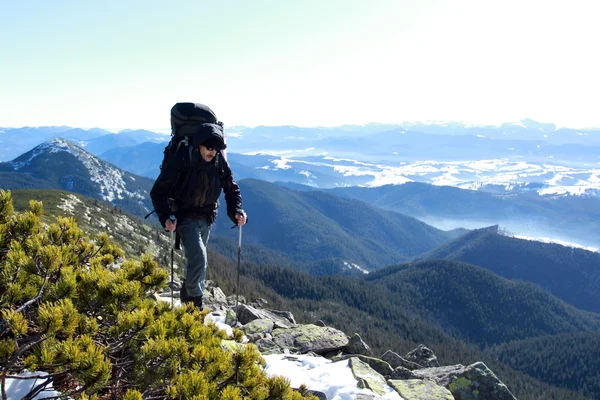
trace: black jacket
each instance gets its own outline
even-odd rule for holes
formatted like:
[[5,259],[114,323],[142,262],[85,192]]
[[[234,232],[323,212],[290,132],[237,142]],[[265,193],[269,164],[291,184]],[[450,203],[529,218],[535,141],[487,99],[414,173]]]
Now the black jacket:
[[[242,200],[239,187],[234,179],[227,160],[218,152],[213,160],[208,163],[201,158],[197,143],[203,143],[203,138],[195,135],[191,150],[187,155],[187,150],[175,153],[166,162],[150,193],[151,200],[160,222],[164,226],[171,213],[180,220],[185,218],[206,219],[211,223],[216,219],[218,204],[218,198],[224,190],[228,216],[236,224],[235,214],[242,212]],[[205,139],[219,137],[219,131],[199,132]],[[223,140],[222,135],[219,140]]]

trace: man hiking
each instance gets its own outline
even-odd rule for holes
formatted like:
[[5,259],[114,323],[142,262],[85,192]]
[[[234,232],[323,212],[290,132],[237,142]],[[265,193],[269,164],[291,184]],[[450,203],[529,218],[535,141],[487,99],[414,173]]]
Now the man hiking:
[[241,226],[246,223],[247,217],[242,207],[242,200],[239,187],[235,181],[228,163],[221,153],[226,147],[221,123],[202,123],[194,126],[193,133],[186,141],[187,146],[178,145],[173,154],[167,156],[167,148],[160,175],[155,182],[150,194],[154,207],[160,222],[166,230],[176,233],[183,247],[187,261],[184,270],[184,278],[180,293],[182,303],[191,302],[202,310],[202,297],[204,292],[207,264],[207,245],[211,226],[217,216],[218,198],[224,190],[228,216],[235,225]]

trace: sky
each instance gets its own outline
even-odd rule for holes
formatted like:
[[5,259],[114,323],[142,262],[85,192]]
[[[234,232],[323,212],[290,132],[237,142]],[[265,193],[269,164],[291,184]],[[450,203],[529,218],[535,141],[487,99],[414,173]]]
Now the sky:
[[175,3],[156,0],[107,1],[99,2],[54,0],[0,0],[0,127],[59,125],[87,128],[169,130],[169,109],[177,102],[199,102],[209,105],[227,126],[246,125],[338,126],[343,124],[392,123],[423,121],[456,121],[472,124],[498,124],[527,118],[573,128],[600,127],[600,53],[597,49],[600,27],[596,19],[600,6],[595,0],[502,0],[306,0],[290,2],[271,0],[182,1]]

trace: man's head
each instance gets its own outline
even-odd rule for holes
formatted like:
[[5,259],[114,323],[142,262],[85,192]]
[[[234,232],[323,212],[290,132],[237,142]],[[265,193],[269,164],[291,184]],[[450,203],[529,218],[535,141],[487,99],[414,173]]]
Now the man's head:
[[216,137],[211,137],[206,140],[199,146],[199,150],[202,157],[206,162],[211,162],[214,158],[218,152],[224,148],[224,144],[222,140],[220,140]]

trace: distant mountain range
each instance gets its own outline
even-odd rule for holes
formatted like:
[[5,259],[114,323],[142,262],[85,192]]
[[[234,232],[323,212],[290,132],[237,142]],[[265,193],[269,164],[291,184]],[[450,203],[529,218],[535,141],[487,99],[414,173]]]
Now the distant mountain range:
[[[402,185],[389,185],[371,188],[355,187],[331,189],[331,193],[337,196],[360,200],[379,208],[414,217],[445,230],[461,227],[474,228],[498,224],[515,234],[533,237],[547,237],[596,248],[600,247],[600,199],[592,196],[566,196],[552,197],[529,193],[505,195],[410,182]],[[337,251],[323,252],[314,258],[314,252],[302,251],[298,253],[290,247],[290,252],[304,261],[318,262],[314,271],[328,271],[332,268],[354,271],[359,269],[347,267],[354,265],[368,270],[390,264],[432,249],[441,242],[416,236],[401,241],[410,248],[414,242],[421,244],[410,249],[388,244],[400,237],[394,234],[390,237],[370,225],[361,226],[359,221],[349,228],[339,224],[347,217],[337,218],[339,209],[356,220],[357,210],[370,210],[366,205],[336,198],[332,203],[327,196],[313,188],[294,184],[284,184],[296,190],[283,190],[263,181],[261,189],[255,189],[256,183],[244,187],[245,179],[241,179],[245,203],[263,221],[274,215],[269,230],[278,231],[284,226],[291,229],[322,217],[327,219],[313,224],[327,226],[334,223],[332,232],[339,232],[329,238],[340,243],[356,241],[351,247],[357,252],[353,258],[343,259],[348,254],[342,250],[347,244],[338,247]],[[148,194],[153,183],[152,179],[134,175],[115,167],[92,155],[80,147],[61,139],[55,139],[39,146],[8,163],[0,163],[3,188],[60,188],[107,200],[140,216],[153,210]],[[269,156],[250,156],[228,154],[236,179],[249,171],[254,176],[265,170],[257,167]],[[164,145],[147,142],[139,146],[108,151],[111,155],[129,163],[139,159],[134,151],[163,153]],[[135,164],[143,169],[158,169],[159,160],[142,156]],[[254,232],[249,228],[257,243],[270,236],[269,232]],[[280,251],[282,247],[273,241],[267,247]],[[361,232],[369,232],[372,236],[360,240]],[[362,220],[370,221],[375,215],[365,215]],[[288,240],[280,243],[288,247],[294,245]],[[304,202],[304,206],[293,206],[298,201]],[[330,267],[324,269],[324,259]],[[377,244],[369,244],[373,239]]]
[[[233,127],[226,130],[231,161],[238,171],[238,178],[252,178],[270,181],[292,182],[322,188],[350,186],[379,186],[385,184],[398,184],[411,181],[453,186],[475,190],[502,193],[534,191],[544,195],[585,194],[598,195],[600,191],[600,130],[573,130],[524,119],[521,123],[498,126],[467,126],[459,124],[411,124],[393,125],[371,124],[362,127],[346,126],[334,128],[262,127]],[[9,160],[50,138],[60,136],[69,140],[125,170],[152,178],[157,176],[163,149],[170,136],[141,130],[112,133],[98,129],[88,131],[63,127],[41,127],[36,128],[0,129],[0,160]]]
[[551,238],[567,243],[583,245],[596,250],[600,249],[600,197],[592,196],[541,196],[536,193],[497,194],[413,182],[400,185],[387,185],[374,188],[352,187],[327,190],[339,196],[363,200],[375,206],[413,216],[442,229],[451,229],[459,226],[472,229],[499,224],[504,229],[516,235],[528,236],[534,238]]

